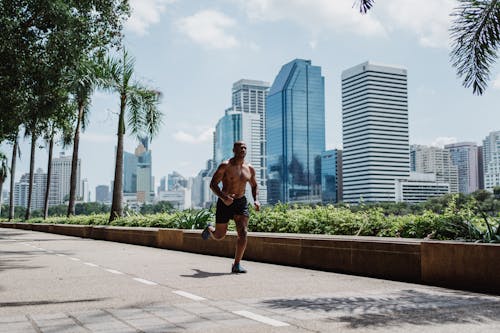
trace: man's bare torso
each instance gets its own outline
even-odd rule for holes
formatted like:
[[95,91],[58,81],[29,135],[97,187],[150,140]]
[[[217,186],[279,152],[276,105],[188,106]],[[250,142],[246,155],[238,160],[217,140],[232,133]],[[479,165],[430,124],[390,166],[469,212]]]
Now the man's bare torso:
[[222,163],[224,170],[223,176],[221,181],[223,185],[222,191],[227,194],[235,198],[239,198],[244,196],[247,182],[251,180],[251,170],[249,165],[245,163],[241,164],[234,163],[233,159]]

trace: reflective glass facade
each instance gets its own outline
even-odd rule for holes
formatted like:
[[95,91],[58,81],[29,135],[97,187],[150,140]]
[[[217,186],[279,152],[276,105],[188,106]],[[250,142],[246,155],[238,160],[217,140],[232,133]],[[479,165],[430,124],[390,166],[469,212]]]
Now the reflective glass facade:
[[323,203],[334,203],[338,202],[337,194],[338,190],[337,181],[338,176],[337,173],[337,167],[338,161],[337,150],[329,150],[322,153],[321,172],[321,198]]
[[266,114],[268,190],[268,203],[273,204],[279,202],[317,202],[321,200],[321,154],[325,149],[325,135],[324,78],[321,74],[321,67],[312,65],[310,60],[296,59],[282,67],[270,90],[267,101]]
[[137,165],[138,161],[136,156],[132,153],[124,152],[123,155],[123,193],[136,193],[137,187]]
[[228,111],[225,116],[220,119],[216,126],[215,139],[215,160],[216,164],[218,164],[225,160],[227,160],[233,156],[233,148],[234,142],[238,141],[242,139],[241,128],[241,122],[242,114],[238,112],[234,112]]

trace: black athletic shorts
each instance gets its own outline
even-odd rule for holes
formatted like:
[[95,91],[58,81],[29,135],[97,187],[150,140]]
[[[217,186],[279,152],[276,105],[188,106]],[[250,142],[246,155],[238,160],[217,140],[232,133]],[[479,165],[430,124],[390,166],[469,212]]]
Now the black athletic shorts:
[[248,204],[247,200],[245,196],[234,200],[232,204],[228,206],[219,198],[217,202],[216,217],[216,223],[228,223],[229,219],[234,219],[234,215],[240,215],[249,216]]

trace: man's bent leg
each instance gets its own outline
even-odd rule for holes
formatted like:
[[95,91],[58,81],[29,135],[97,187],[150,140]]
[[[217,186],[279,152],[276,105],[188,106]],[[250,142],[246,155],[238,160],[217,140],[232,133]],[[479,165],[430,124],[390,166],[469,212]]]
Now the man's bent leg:
[[239,264],[244,254],[245,248],[246,250],[247,241],[248,225],[249,217],[244,215],[235,215],[234,218],[238,235],[237,239],[237,243],[235,256],[235,260],[234,265]]
[[222,240],[226,236],[228,225],[228,223],[216,223],[216,226],[214,227],[212,226],[208,227],[210,233],[213,239],[218,240]]

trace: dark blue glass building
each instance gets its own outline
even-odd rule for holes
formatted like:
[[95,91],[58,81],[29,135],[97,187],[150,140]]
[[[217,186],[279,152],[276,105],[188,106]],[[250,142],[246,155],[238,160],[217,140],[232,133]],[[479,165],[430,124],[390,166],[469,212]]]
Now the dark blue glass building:
[[268,188],[268,203],[273,204],[279,202],[321,202],[321,155],[325,148],[324,78],[321,74],[321,67],[312,65],[310,60],[296,59],[282,67],[271,88],[267,99],[266,116]]

